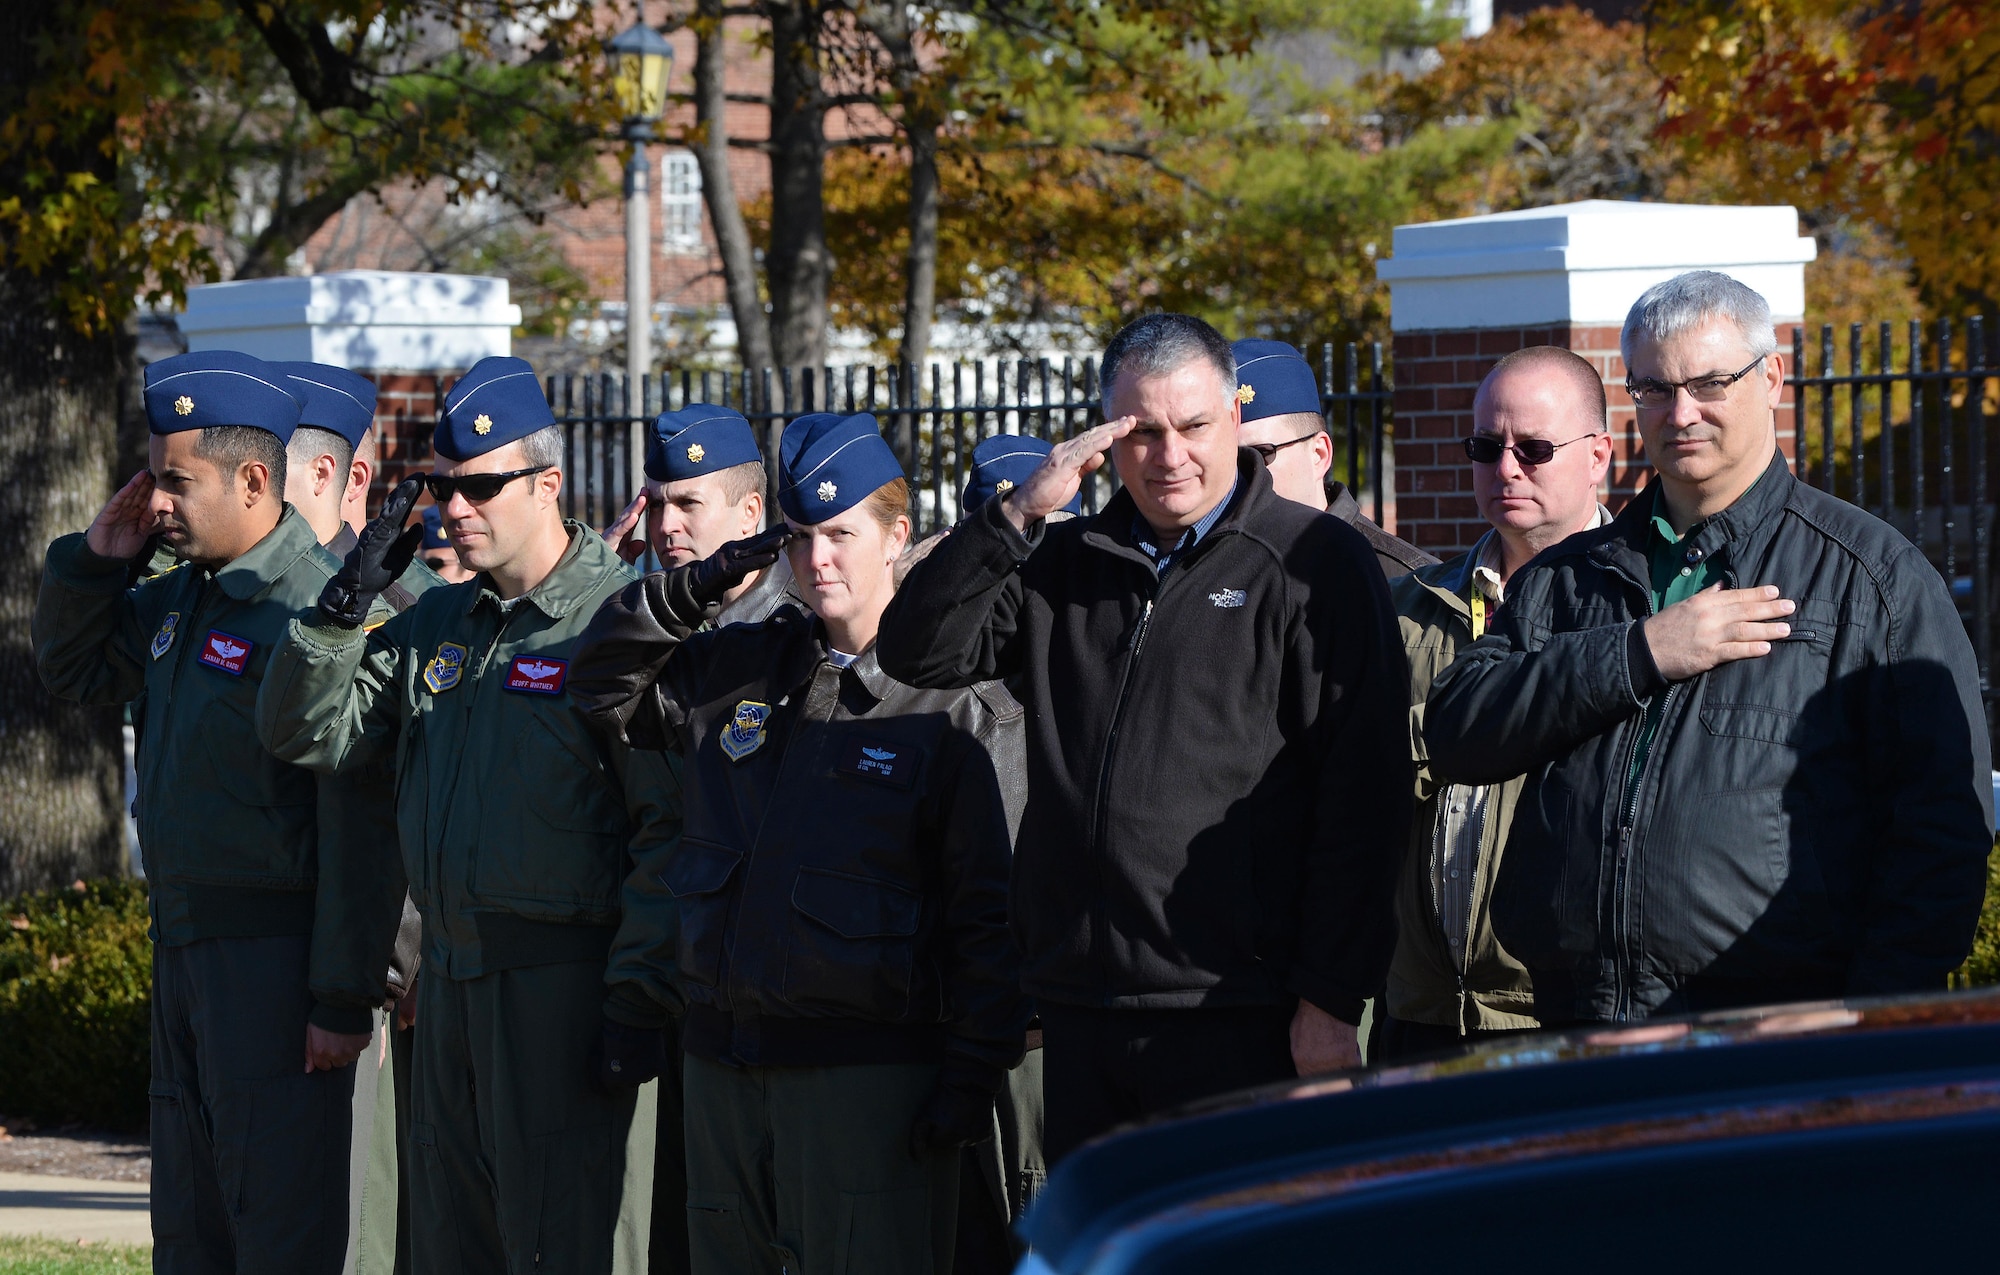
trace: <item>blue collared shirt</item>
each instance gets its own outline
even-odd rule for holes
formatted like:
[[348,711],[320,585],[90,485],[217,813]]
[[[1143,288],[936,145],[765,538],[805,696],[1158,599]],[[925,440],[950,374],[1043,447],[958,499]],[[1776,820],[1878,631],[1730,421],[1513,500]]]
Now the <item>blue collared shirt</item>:
[[1153,561],[1157,578],[1163,578],[1175,562],[1203,539],[1220,519],[1232,501],[1237,487],[1233,481],[1228,493],[1207,513],[1194,524],[1185,530],[1177,542],[1165,550],[1159,549],[1153,538],[1154,533],[1142,515],[1135,515],[1133,537],[1136,546]]

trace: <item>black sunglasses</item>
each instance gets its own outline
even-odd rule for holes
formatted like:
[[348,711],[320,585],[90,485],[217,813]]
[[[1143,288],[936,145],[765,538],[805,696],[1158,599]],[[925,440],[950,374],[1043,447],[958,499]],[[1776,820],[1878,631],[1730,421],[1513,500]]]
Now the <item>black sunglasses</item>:
[[449,503],[455,494],[463,494],[468,501],[475,504],[491,500],[509,483],[516,479],[540,473],[554,466],[538,466],[500,473],[447,476],[433,473],[425,475],[425,484],[437,504],[441,506]]
[[1534,466],[1548,463],[1559,449],[1595,436],[1594,432],[1560,443],[1553,443],[1545,439],[1526,439],[1508,447],[1495,437],[1484,435],[1474,435],[1463,440],[1464,449],[1471,460],[1481,464],[1493,464],[1499,461],[1503,452],[1512,451],[1519,463],[1525,466]]
[[1318,431],[1280,443],[1246,444],[1250,449],[1257,453],[1267,467],[1271,464],[1277,453],[1285,449],[1307,441],[1316,436]]

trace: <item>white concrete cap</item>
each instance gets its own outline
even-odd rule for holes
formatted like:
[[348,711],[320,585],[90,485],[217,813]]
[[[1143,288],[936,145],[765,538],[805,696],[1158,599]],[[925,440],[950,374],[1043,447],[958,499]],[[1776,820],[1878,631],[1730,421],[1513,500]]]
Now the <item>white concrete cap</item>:
[[521,308],[509,302],[509,284],[504,278],[386,271],[349,271],[306,276],[246,280],[190,287],[185,311],[177,320],[191,350],[232,349],[270,360],[309,360],[353,369],[433,372],[465,369],[483,357],[510,354],[512,329],[521,322]]
[[1395,228],[1392,257],[1376,262],[1377,277],[1391,285],[1393,331],[1489,329],[1544,324],[1621,325],[1633,301],[1650,285],[1690,270],[1711,269],[1731,275],[1765,296],[1775,319],[1797,319],[1804,314],[1804,265],[1817,254],[1814,239],[1799,235],[1796,210],[1790,206],[1718,206],[1595,200]]

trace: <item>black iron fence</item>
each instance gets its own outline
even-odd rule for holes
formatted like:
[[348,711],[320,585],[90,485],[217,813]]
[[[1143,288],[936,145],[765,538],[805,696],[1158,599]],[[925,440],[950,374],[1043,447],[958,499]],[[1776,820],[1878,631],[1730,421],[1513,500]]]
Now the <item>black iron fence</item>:
[[[1103,421],[1095,359],[1041,359],[930,364],[925,376],[906,366],[668,372],[646,382],[642,402],[629,393],[624,376],[550,376],[545,389],[567,439],[566,513],[596,527],[608,525],[641,485],[645,426],[659,412],[703,402],[731,406],[750,420],[772,476],[782,428],[800,415],[821,411],[873,413],[903,464],[913,492],[912,515],[919,535],[955,521],[974,446],[991,435],[1014,432],[1058,442]],[[1391,399],[1382,346],[1348,343],[1337,361],[1333,344],[1321,346],[1319,362],[1322,410],[1337,448],[1336,472],[1383,516],[1386,439],[1390,430]],[[1116,487],[1108,465],[1091,478],[1083,491],[1086,510],[1095,511]]]
[[1991,726],[1994,691],[1991,684],[1994,627],[1991,552],[1996,497],[1991,489],[1993,421],[2000,408],[2000,362],[1993,357],[1983,317],[1975,316],[1958,325],[1942,319],[1927,333],[1922,323],[1849,325],[1842,343],[1832,325],[1821,325],[1813,343],[1804,327],[1793,328],[1793,377],[1798,435],[1797,469],[1801,478],[1878,515],[1906,534],[1944,576],[1972,639]]

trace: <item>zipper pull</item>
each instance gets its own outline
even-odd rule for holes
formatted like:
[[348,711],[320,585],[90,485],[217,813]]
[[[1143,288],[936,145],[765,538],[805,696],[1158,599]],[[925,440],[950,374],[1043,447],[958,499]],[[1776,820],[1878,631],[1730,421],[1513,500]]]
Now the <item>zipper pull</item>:
[[1149,623],[1154,604],[1153,600],[1149,598],[1145,603],[1141,614],[1133,627],[1125,636],[1120,648],[1121,653],[1128,653],[1133,650]]

